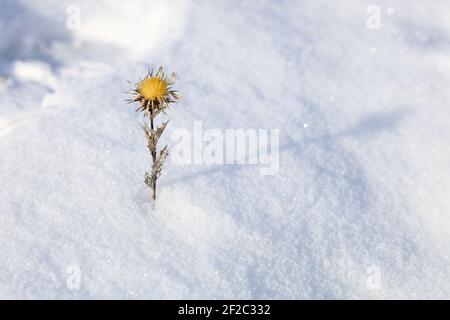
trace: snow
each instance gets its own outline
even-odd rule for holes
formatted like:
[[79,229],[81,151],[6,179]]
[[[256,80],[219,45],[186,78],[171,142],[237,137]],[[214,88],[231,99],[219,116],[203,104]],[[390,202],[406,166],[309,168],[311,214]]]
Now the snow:
[[50,66],[46,63],[39,61],[22,61],[18,60],[13,64],[12,69],[12,74],[18,81],[27,82],[46,83],[50,84],[55,85],[54,80],[55,82]]
[[[352,0],[328,1],[308,0],[260,1],[115,1],[3,0],[0,15],[0,244],[0,298],[151,298],[273,298],[377,298],[450,298],[449,246],[450,242],[450,132],[449,127],[450,33],[449,4],[445,1],[376,1],[381,10],[381,30],[366,28],[367,9],[373,2]],[[139,116],[125,101],[129,84],[160,64],[180,75],[177,87],[184,99],[168,111],[171,121],[162,139],[172,147],[171,134],[177,129],[193,130],[194,121],[202,121],[204,128],[280,129],[280,166],[277,175],[261,176],[259,167],[250,165],[177,165],[169,160],[159,182],[159,199],[153,205],[142,177],[150,164]],[[70,20],[79,8],[80,28]]]

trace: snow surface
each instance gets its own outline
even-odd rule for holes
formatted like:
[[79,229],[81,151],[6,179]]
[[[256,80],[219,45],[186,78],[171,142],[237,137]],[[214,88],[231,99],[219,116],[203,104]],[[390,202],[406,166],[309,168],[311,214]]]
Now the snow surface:
[[[450,6],[448,1],[365,1],[361,0],[207,1],[119,1],[1,0],[0,19],[0,298],[289,298],[450,298],[449,248],[450,244],[450,90]],[[163,139],[171,145],[170,135],[177,127],[192,130],[194,121],[202,121],[205,128],[280,128],[280,171],[274,176],[261,176],[258,166],[178,165],[168,162],[160,181],[158,202],[153,206],[142,177],[150,164],[138,113],[124,102],[129,80],[134,81],[159,64],[179,74],[178,87],[184,100],[169,111],[171,121]],[[368,5],[381,7],[381,30],[369,30],[366,26]],[[81,28],[73,30],[65,26],[73,4],[81,9]],[[82,272],[79,290],[67,285],[74,265]],[[373,286],[374,269],[380,278]]]

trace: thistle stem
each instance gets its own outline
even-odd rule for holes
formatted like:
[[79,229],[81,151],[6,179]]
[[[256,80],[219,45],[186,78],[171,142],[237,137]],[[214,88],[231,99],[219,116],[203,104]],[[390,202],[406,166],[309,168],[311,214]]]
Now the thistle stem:
[[[150,127],[153,132],[154,128],[154,124],[153,109],[153,105],[150,109],[150,116],[149,114],[150,122]],[[153,177],[152,182],[152,189],[153,193],[152,196],[153,200],[156,200],[156,177]],[[152,161],[152,167],[153,167],[156,161],[156,144],[152,151],[151,149]],[[152,170],[152,176],[153,174],[153,168]]]

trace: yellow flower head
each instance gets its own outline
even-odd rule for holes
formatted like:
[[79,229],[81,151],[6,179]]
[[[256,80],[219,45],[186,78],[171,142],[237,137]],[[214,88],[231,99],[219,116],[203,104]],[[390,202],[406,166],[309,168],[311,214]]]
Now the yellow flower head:
[[164,98],[168,93],[168,82],[158,77],[148,77],[139,83],[138,90],[139,94],[143,96],[147,100],[156,100],[156,99],[160,100]]
[[155,75],[150,71],[145,78],[134,85],[136,87],[130,92],[136,95],[131,99],[127,101],[132,102],[140,102],[140,107],[135,111],[143,111],[154,115],[162,111],[169,106],[170,103],[175,103],[179,101],[179,97],[176,90],[172,90],[172,86],[175,82],[176,75],[172,74],[168,79],[165,75],[162,67],[160,67]]

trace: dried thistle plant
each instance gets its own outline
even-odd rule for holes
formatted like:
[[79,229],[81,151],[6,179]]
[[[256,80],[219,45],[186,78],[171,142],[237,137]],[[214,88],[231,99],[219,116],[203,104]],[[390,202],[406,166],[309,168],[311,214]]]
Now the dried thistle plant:
[[176,90],[171,89],[177,77],[173,72],[168,79],[165,75],[162,67],[160,67],[154,76],[153,71],[149,71],[145,78],[134,84],[131,92],[134,96],[132,99],[126,100],[130,103],[137,102],[141,105],[135,110],[143,112],[144,116],[144,123],[143,127],[147,140],[147,145],[151,155],[152,161],[151,170],[145,173],[145,183],[151,188],[153,201],[156,199],[156,183],[161,173],[162,167],[165,160],[169,154],[167,145],[158,152],[157,145],[160,138],[167,125],[168,121],[162,122],[158,128],[155,123],[155,117],[161,113],[166,114],[165,112],[171,103],[175,103],[179,101],[179,97]]

